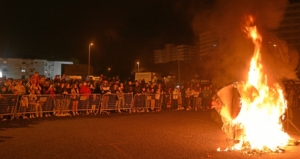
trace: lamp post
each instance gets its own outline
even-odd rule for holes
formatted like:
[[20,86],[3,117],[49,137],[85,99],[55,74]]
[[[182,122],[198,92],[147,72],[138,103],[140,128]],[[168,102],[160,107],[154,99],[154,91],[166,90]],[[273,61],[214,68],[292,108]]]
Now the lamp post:
[[88,63],[88,77],[90,74],[90,54],[91,46],[93,46],[93,43],[90,43],[89,46],[89,50]]
[[180,62],[179,58],[180,50],[178,50],[177,58],[178,62],[178,81],[179,87],[181,83],[180,82]]
[[137,62],[138,68],[138,73],[139,71],[139,62]]

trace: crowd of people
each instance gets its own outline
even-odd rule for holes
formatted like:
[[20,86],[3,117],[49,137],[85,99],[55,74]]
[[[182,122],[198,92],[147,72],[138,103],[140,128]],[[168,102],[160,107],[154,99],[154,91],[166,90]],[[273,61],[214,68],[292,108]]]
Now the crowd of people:
[[[102,104],[108,102],[104,95],[107,94],[115,94],[119,97],[116,105],[124,104],[122,93],[132,94],[132,96],[141,95],[152,95],[154,99],[147,104],[155,105],[155,109],[151,106],[144,109],[133,109],[135,102],[133,97],[131,106],[133,112],[155,111],[168,110],[176,111],[181,110],[191,111],[206,110],[211,108],[212,100],[213,98],[220,89],[210,84],[189,83],[178,85],[171,85],[162,81],[148,82],[128,79],[124,81],[120,81],[114,77],[108,78],[101,74],[98,80],[87,80],[67,79],[65,75],[57,76],[53,79],[49,79],[39,76],[39,72],[36,72],[29,80],[18,80],[9,78],[5,80],[0,78],[0,105],[2,104],[5,95],[14,95],[18,97],[18,99],[12,99],[20,102],[15,106],[17,107],[9,106],[3,110],[13,112],[14,111],[23,105],[21,97],[25,95],[28,97],[28,104],[31,113],[23,115],[24,118],[48,117],[52,115],[58,116],[71,115],[75,116],[81,114],[99,113],[95,109],[95,105],[91,111],[81,112],[78,111],[78,104],[90,104],[88,103],[81,103],[80,95],[85,95],[87,99],[92,98],[91,94],[98,94],[102,96]],[[294,83],[289,82],[285,87],[286,97],[289,104],[290,112],[289,116],[292,118],[299,115],[300,109],[300,87]],[[41,104],[36,101],[38,95],[44,95],[52,97],[57,96],[52,100],[55,112],[42,112]],[[2,120],[12,119],[13,115],[9,116],[0,116]],[[56,95],[67,96],[70,98],[60,98]],[[119,108],[117,112],[121,112]]]
[[[21,96],[25,95],[29,97],[28,102],[31,107],[36,110],[36,113],[31,114],[28,116],[24,116],[24,118],[32,118],[45,116],[47,117],[53,114],[48,113],[44,114],[41,113],[40,105],[36,103],[36,97],[39,95],[68,95],[71,99],[62,103],[62,99],[57,98],[53,99],[55,104],[55,111],[53,115],[61,115],[67,112],[63,112],[64,108],[71,106],[73,108],[69,115],[79,115],[78,108],[79,98],[78,94],[85,94],[88,99],[90,94],[115,94],[130,93],[134,95],[138,94],[152,94],[155,98],[155,106],[159,105],[160,109],[156,109],[156,111],[165,110],[171,110],[175,111],[180,110],[192,110],[196,111],[200,109],[204,110],[210,108],[211,98],[218,90],[211,85],[201,85],[198,83],[191,83],[179,86],[170,86],[166,83],[162,82],[155,82],[135,81],[128,79],[125,81],[118,80],[114,77],[108,78],[101,74],[98,80],[85,80],[67,79],[65,75],[57,76],[53,79],[47,79],[44,77],[40,77],[38,72],[34,72],[36,73],[29,79],[25,81],[21,80],[16,80],[9,78],[5,80],[1,79],[0,84],[1,89],[0,94],[12,94]],[[132,110],[136,112],[141,110]],[[151,111],[150,109],[145,111]]]

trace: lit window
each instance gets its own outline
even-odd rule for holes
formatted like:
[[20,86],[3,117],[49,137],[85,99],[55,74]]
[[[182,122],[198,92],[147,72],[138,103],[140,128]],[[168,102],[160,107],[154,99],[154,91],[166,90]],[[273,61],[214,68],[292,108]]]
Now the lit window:
[[2,78],[2,72],[0,70],[0,78]]
[[21,72],[26,72],[26,70],[25,69],[21,69]]
[[47,70],[46,69],[45,74],[47,74]]

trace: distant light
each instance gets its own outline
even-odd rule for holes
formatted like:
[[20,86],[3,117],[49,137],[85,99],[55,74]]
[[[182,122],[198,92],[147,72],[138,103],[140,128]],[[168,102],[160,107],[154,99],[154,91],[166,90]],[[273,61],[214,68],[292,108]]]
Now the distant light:
[[112,68],[108,68],[108,71],[112,70],[110,69]]
[[0,78],[2,78],[2,72],[0,70]]
[[26,70],[25,69],[21,69],[21,72],[26,72]]
[[93,46],[93,43],[90,43],[90,46]]
[[275,44],[272,46],[276,47],[278,45]]

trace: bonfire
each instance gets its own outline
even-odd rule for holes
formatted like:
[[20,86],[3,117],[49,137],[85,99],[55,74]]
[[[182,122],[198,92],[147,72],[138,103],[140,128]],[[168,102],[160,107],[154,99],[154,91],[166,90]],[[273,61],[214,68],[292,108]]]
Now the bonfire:
[[261,56],[261,51],[262,37],[254,24],[254,20],[252,16],[247,16],[247,26],[246,24],[244,31],[252,41],[254,45],[254,53],[250,63],[250,67],[248,73],[248,78],[246,82],[238,82],[223,88],[216,94],[221,98],[218,104],[222,106],[219,113],[221,114],[223,122],[223,130],[227,135],[228,141],[230,144],[229,148],[225,150],[240,150],[245,153],[264,152],[284,152],[284,147],[288,145],[291,139],[289,135],[283,130],[282,123],[287,106],[282,89],[278,83],[268,84],[268,75],[263,70],[263,66]]

